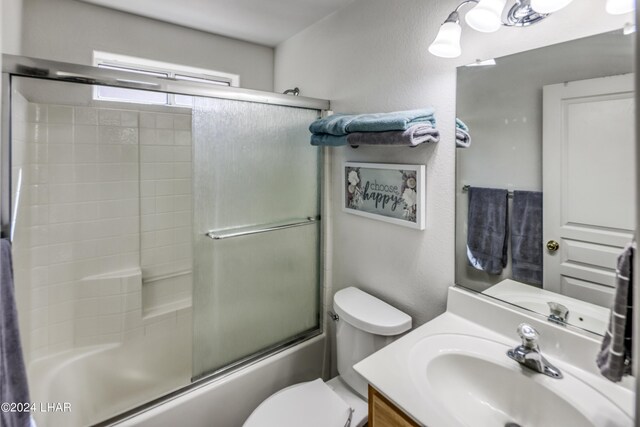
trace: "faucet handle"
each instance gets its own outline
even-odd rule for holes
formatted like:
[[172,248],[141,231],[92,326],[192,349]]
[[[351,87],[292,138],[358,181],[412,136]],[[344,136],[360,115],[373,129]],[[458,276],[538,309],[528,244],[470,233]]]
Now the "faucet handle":
[[517,331],[522,340],[522,345],[528,348],[533,349],[537,349],[537,342],[539,338],[538,332],[530,325],[526,323],[523,323],[518,326]]
[[552,301],[547,302],[550,310],[550,315],[549,317],[551,321],[555,321],[566,322],[568,318],[569,314],[569,309],[562,304]]

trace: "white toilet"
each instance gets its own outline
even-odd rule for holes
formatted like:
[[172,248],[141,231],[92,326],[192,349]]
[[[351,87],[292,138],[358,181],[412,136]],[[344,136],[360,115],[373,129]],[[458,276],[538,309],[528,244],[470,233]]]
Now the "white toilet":
[[398,336],[411,328],[411,318],[406,314],[384,302],[354,287],[350,287],[339,291],[334,295],[333,308],[338,317],[336,340],[339,375],[326,383],[319,379],[290,386],[275,393],[261,403],[244,423],[244,427],[361,427],[367,422],[367,382],[352,368],[355,364],[390,343]]

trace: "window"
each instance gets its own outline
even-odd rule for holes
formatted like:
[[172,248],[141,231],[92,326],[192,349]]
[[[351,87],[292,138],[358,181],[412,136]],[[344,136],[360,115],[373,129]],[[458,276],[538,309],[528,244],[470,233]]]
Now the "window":
[[[239,87],[239,75],[204,69],[116,54],[94,51],[94,66],[107,69],[125,71],[132,73],[170,78],[186,81],[217,85]],[[136,103],[192,107],[193,103],[192,96],[142,90],[102,86],[94,86],[94,99],[99,100]],[[130,80],[135,83],[135,78]]]

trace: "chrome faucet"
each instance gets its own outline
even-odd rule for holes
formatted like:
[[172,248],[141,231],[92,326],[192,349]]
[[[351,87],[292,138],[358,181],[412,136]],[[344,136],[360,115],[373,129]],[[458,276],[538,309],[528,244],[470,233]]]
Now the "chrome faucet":
[[566,326],[569,314],[569,309],[565,306],[559,303],[550,301],[551,302],[547,302],[550,310],[550,315],[546,318],[551,322],[564,326]]
[[284,95],[290,94],[294,96],[299,96],[300,92],[300,89],[297,87],[296,87],[292,89],[288,89],[283,92]]
[[533,327],[525,323],[518,325],[517,331],[522,340],[522,344],[506,352],[508,356],[522,365],[537,372],[560,380],[563,376],[559,369],[554,366],[543,357],[540,351],[538,344],[539,333]]

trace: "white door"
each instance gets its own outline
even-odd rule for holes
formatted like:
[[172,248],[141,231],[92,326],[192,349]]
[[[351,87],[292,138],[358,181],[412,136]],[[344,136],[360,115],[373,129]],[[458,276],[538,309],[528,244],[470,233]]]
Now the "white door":
[[[634,99],[633,74],[623,75],[544,86],[543,93],[543,201],[544,288],[556,292],[608,307],[614,290],[616,258],[626,243],[631,240],[635,226],[634,123]],[[557,250],[546,248],[549,241],[560,244]]]

